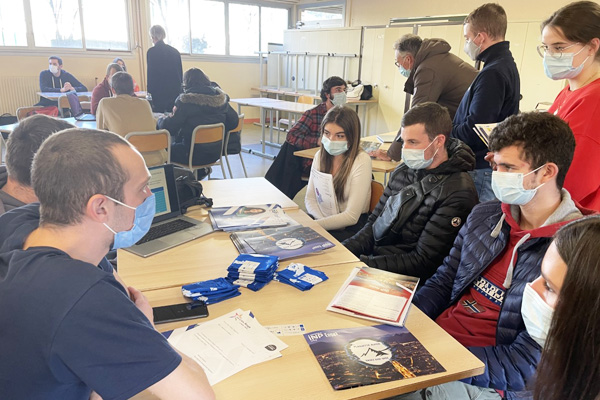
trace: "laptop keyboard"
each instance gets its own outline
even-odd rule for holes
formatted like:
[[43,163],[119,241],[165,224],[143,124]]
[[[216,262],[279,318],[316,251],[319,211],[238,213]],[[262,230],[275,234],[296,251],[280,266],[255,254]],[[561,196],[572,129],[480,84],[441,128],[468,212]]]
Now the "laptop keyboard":
[[155,239],[157,239],[179,231],[195,226],[195,224],[188,221],[183,220],[179,219],[175,219],[175,220],[159,225],[152,226],[146,235],[136,243],[137,245],[145,243]]

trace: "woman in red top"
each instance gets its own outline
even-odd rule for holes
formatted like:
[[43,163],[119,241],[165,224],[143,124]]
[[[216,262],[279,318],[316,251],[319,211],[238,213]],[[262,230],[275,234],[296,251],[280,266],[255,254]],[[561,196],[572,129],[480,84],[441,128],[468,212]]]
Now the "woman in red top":
[[559,94],[548,111],[567,121],[576,138],[576,147],[573,161],[566,176],[564,186],[576,201],[585,207],[600,211],[600,163],[598,159],[600,152],[600,26],[600,5],[589,0],[571,3],[555,12],[552,16],[542,23],[542,45],[538,47],[538,51],[543,58],[546,75],[555,80],[567,79],[568,85]]

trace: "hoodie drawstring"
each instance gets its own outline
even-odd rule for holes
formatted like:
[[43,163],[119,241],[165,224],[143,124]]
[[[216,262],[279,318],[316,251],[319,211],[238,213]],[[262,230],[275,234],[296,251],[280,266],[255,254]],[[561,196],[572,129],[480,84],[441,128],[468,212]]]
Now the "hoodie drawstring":
[[528,233],[521,238],[514,247],[511,259],[505,280],[503,284],[503,286],[507,289],[511,286],[512,282],[512,279],[514,271],[514,262],[517,251],[519,247],[531,237],[531,234]]

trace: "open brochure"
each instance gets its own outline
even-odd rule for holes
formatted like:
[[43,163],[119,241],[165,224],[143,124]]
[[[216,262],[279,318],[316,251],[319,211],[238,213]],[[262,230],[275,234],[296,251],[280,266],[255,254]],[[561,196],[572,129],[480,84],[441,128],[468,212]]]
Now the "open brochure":
[[278,228],[260,229],[252,231],[231,233],[230,238],[240,253],[269,255],[278,256],[280,260],[303,255],[327,249],[334,246],[334,244],[309,227],[299,225]]
[[489,148],[489,137],[491,134],[493,130],[497,125],[497,123],[492,123],[490,124],[475,124],[474,128],[473,129],[481,140],[483,141],[485,145]]
[[417,377],[437,373],[446,372],[444,368],[406,328],[383,325],[363,327],[317,331],[305,334],[304,336],[318,362],[334,390],[344,389]]
[[371,268],[366,266],[355,268],[328,306],[326,310],[396,326],[403,326],[411,304],[419,279],[412,277]]
[[360,143],[361,149],[365,151],[368,154],[374,152],[380,148],[382,143],[380,142],[369,141],[365,140],[361,140]]
[[398,135],[398,133],[394,132],[390,132],[392,133],[381,134],[376,136],[377,140],[378,140],[382,143],[391,143],[395,141],[395,139]]
[[279,204],[265,204],[263,205],[253,205],[226,207],[215,207],[209,210],[209,214],[212,225],[215,230],[222,230],[227,232],[252,229],[274,227],[285,226],[294,223],[294,220],[287,216]]
[[311,178],[313,182],[313,185],[318,206],[322,214],[326,217],[338,214],[339,212],[333,182],[333,175],[317,171],[314,167],[311,171]]

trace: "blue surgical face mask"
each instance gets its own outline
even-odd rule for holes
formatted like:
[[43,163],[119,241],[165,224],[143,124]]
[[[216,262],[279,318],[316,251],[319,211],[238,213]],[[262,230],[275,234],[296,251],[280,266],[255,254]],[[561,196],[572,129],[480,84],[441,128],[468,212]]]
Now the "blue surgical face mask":
[[118,204],[126,207],[135,210],[135,216],[133,226],[130,230],[118,232],[116,232],[105,223],[103,225],[115,235],[112,249],[127,248],[132,246],[138,242],[149,230],[153,220],[155,212],[155,195],[153,194],[145,198],[144,202],[137,207],[133,207],[107,196],[106,197]]
[[531,201],[540,187],[544,185],[544,183],[533,189],[525,189],[523,185],[523,178],[528,175],[534,173],[546,165],[545,164],[527,174],[519,173],[493,171],[491,185],[494,193],[497,199],[506,204],[517,205],[524,205]]
[[323,135],[322,140],[321,140],[324,148],[330,155],[335,156],[340,155],[344,153],[348,150],[348,141],[332,141]]
[[556,58],[546,52],[543,61],[545,73],[550,78],[554,80],[571,79],[577,77],[583,69],[585,64],[589,57],[589,56],[577,67],[573,66],[574,57],[582,51],[585,47],[585,46],[576,53],[562,53],[561,58]]
[[404,68],[401,64],[398,68],[399,71],[403,77],[408,78],[410,76],[411,70],[409,69]]
[[405,164],[410,168],[415,170],[428,168],[433,162],[433,160],[439,149],[435,152],[431,159],[425,160],[425,150],[431,146],[435,141],[434,139],[425,149],[410,149],[402,148],[402,159]]
[[331,102],[332,102],[334,106],[342,106],[346,104],[347,102],[347,96],[345,92],[342,92],[338,93],[332,94],[333,98],[332,96]]

